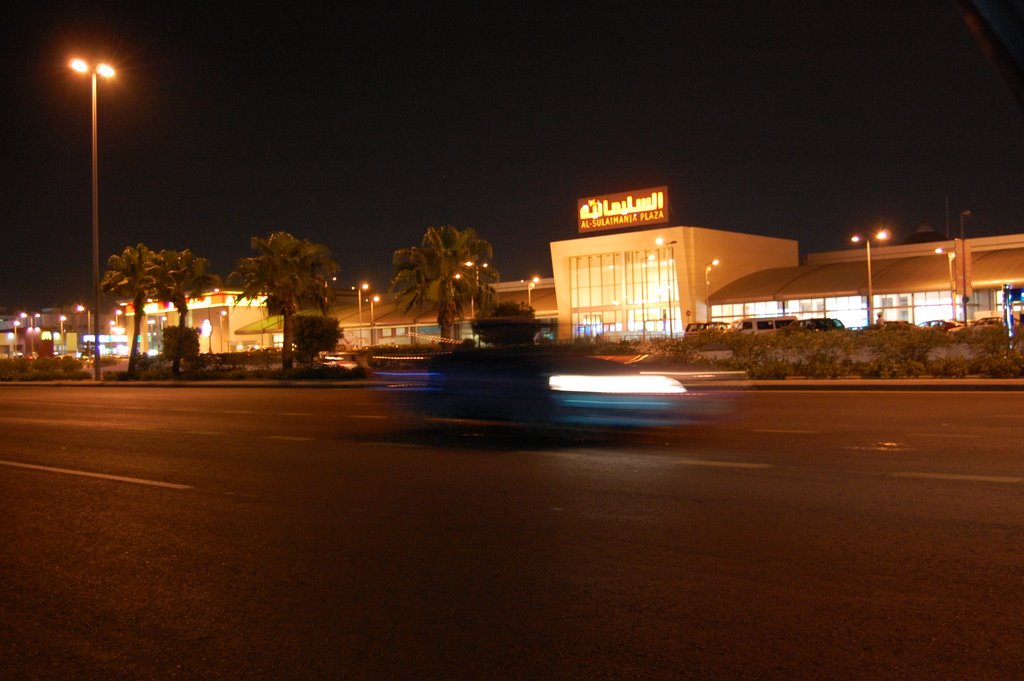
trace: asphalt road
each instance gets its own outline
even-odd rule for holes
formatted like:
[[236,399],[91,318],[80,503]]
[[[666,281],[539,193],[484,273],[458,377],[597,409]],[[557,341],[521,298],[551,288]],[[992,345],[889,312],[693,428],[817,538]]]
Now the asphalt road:
[[731,420],[700,427],[612,439],[541,441],[476,428],[442,434],[402,429],[387,393],[360,389],[0,387],[0,678],[704,679],[899,678],[1018,679],[1024,663],[1024,393],[798,392],[747,394]]

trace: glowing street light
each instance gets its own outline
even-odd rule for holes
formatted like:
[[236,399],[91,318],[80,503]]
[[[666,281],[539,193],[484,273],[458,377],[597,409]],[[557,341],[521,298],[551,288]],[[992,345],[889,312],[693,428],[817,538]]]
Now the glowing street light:
[[956,284],[953,265],[956,255],[955,251],[948,251],[941,247],[937,247],[934,252],[937,254],[943,254],[947,255],[949,280],[951,297],[951,320],[956,321]]
[[533,276],[529,284],[527,289],[528,295],[528,307],[532,307],[532,291],[540,281],[539,276]]
[[881,229],[872,235],[866,236],[858,234],[851,237],[851,242],[856,243],[864,242],[866,249],[867,275],[868,294],[867,301],[867,325],[872,326],[874,309],[872,269],[871,252],[871,246],[870,242],[872,237],[881,242],[889,239],[891,235],[887,229]]
[[12,360],[15,355],[17,347],[17,336],[18,328],[21,324],[20,320],[13,320],[13,336],[11,354]]
[[362,321],[362,300],[364,293],[368,291],[370,287],[369,283],[363,282],[357,290],[357,295],[359,315],[359,342],[360,348],[364,343],[364,339]]
[[961,258],[962,286],[963,289],[961,299],[962,304],[963,320],[966,325],[968,318],[967,304],[969,300],[970,282],[968,282],[965,232],[964,225],[964,218],[974,215],[971,210],[965,210],[960,212],[960,224],[962,256]]
[[71,61],[70,66],[74,71],[84,74],[91,73],[92,112],[92,223],[93,268],[94,318],[92,327],[94,338],[94,380],[101,380],[99,329],[100,291],[99,236],[98,183],[98,156],[97,111],[98,76],[110,79],[116,73],[111,66],[102,63],[91,66],[83,60],[77,58]]
[[706,322],[710,322],[712,318],[709,297],[710,275],[713,268],[718,266],[721,261],[717,258],[705,263],[704,271],[705,275],[705,310]]
[[375,332],[374,305],[381,300],[379,295],[373,295],[370,299],[370,315],[371,337],[370,339],[372,347],[376,345]]

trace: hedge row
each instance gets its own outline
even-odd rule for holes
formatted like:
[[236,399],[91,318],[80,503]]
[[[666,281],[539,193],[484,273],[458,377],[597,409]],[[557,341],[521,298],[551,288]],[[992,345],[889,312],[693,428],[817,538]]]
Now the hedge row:
[[777,379],[790,377],[827,378],[854,376],[869,378],[900,378],[924,376],[947,377],[975,376],[1001,378],[1024,376],[1024,358],[1019,344],[1011,343],[1004,330],[998,327],[967,328],[953,334],[936,329],[900,325],[888,325],[876,329],[816,332],[798,329],[755,335],[716,332],[692,333],[681,339],[664,339],[643,344],[638,349],[663,364],[745,371],[751,379]]

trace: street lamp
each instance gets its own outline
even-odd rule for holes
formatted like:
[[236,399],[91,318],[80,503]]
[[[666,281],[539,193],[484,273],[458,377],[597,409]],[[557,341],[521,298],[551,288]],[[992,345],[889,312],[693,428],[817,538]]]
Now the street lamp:
[[[669,329],[669,336],[674,338],[674,312],[672,292],[676,287],[677,283],[674,256],[674,246],[678,240],[673,240],[666,242],[664,238],[659,236],[655,240],[656,245],[660,248],[664,246],[668,246],[668,261],[669,265],[668,288]],[[659,262],[659,280],[661,266]],[[662,256],[659,250],[659,261]]]
[[[224,349],[224,323],[226,320],[228,314],[227,310],[220,310],[220,321],[219,325],[220,339],[220,351],[223,355]],[[230,321],[228,324],[230,330]],[[229,345],[229,351],[230,349],[230,343]]]
[[851,237],[851,242],[856,243],[864,242],[866,247],[867,277],[868,292],[867,305],[867,326],[872,325],[874,309],[872,268],[870,240],[872,236],[879,241],[884,241],[889,239],[891,235],[889,231],[885,229],[881,229],[873,235],[865,236],[858,234]]
[[532,291],[540,281],[539,276],[533,276],[528,286],[527,290],[528,294],[528,307],[532,308]]
[[370,308],[371,346],[376,346],[375,333],[374,304],[380,301],[379,295],[370,296]]
[[65,323],[68,318],[63,314],[59,316],[60,326],[60,334],[62,346],[62,355],[67,354],[67,348],[65,332]]
[[362,321],[362,299],[363,295],[369,288],[369,284],[365,282],[358,287],[357,293],[359,316],[359,342],[360,348],[364,343],[364,339]]
[[475,299],[479,294],[479,272],[481,268],[488,268],[489,263],[478,264],[473,261],[467,261],[463,264],[467,267],[473,268],[475,277],[474,280],[474,284],[475,288],[471,297],[471,319],[475,319]]
[[705,275],[705,306],[706,322],[710,322],[712,317],[709,299],[710,273],[712,269],[720,264],[720,260],[716,258],[704,264],[705,265],[704,269]]
[[962,293],[961,300],[962,304],[963,320],[966,325],[968,318],[967,305],[969,301],[969,297],[970,283],[968,282],[967,267],[967,259],[966,254],[967,250],[965,237],[964,218],[974,215],[970,210],[965,210],[960,212],[960,236],[962,252],[961,262],[962,284]]
[[97,106],[98,76],[109,78],[114,76],[115,72],[111,66],[102,63],[92,66],[81,59],[76,58],[69,64],[77,73],[91,73],[92,113],[91,138],[92,142],[92,234],[94,307],[95,313],[93,323],[94,347],[94,380],[101,380],[99,332],[100,288],[98,183],[98,159]]
[[939,247],[935,249],[935,254],[946,254],[948,263],[948,270],[951,298],[951,320],[956,321],[956,284],[953,265],[953,262],[956,257],[955,251],[947,251],[943,247]]
[[17,336],[18,328],[21,324],[21,322],[15,319],[13,322],[14,331],[13,329],[13,341],[12,345],[11,358],[13,358],[16,352],[17,344]]

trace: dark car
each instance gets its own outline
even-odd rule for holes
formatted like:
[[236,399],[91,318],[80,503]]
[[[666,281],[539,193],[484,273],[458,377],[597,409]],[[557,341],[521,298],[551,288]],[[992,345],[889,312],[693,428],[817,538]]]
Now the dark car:
[[715,322],[693,322],[686,325],[684,333],[697,333],[705,331],[715,331],[722,332],[730,330],[730,325],[724,322]]
[[935,328],[944,331],[949,331],[953,329],[957,329],[963,326],[963,322],[948,320],[943,320],[931,320],[919,323],[918,325],[924,328]]
[[699,389],[687,389],[677,380],[660,372],[645,372],[621,363],[593,357],[552,354],[477,350],[455,352],[434,357],[428,363],[422,384],[416,387],[404,386],[404,391],[412,400],[411,408],[429,420],[465,420],[529,426],[545,429],[619,428],[672,426],[713,417],[721,412],[728,398],[722,390],[712,397]]
[[809,318],[807,319],[799,319],[792,323],[789,328],[810,330],[813,331],[822,331],[841,330],[846,328],[841,320],[833,318]]

